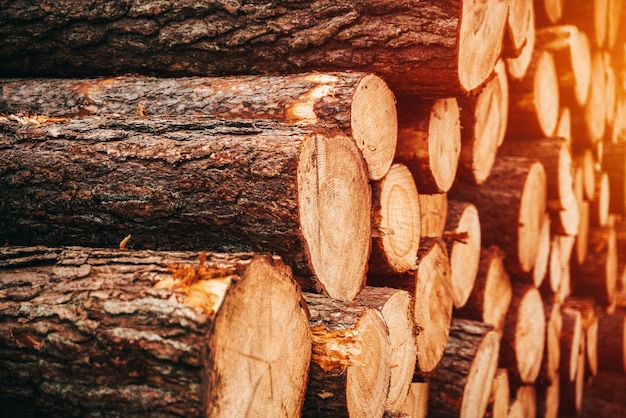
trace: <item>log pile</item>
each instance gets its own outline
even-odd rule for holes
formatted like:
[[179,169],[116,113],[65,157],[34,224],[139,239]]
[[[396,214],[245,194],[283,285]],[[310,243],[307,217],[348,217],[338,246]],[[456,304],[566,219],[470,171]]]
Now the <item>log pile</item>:
[[475,417],[576,415],[580,412],[586,385],[600,372],[626,373],[626,271],[626,24],[626,5],[619,1],[541,0],[321,2],[141,2],[64,2],[39,6],[20,0],[0,5],[0,243],[0,416],[182,416]]

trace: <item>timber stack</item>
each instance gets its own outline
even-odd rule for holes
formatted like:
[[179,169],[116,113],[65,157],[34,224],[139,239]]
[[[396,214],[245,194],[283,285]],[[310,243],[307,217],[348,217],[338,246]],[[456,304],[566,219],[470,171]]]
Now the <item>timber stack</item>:
[[626,3],[616,0],[361,1],[243,2],[112,1],[41,3],[18,0],[0,6],[0,241],[0,416],[104,416],[231,417],[237,416],[298,417],[553,417],[579,414],[586,385],[601,372],[626,373],[626,24]]

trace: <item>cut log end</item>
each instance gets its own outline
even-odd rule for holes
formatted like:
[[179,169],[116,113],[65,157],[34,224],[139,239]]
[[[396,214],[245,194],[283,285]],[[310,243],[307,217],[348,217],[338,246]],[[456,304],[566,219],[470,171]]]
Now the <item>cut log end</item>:
[[371,194],[366,171],[360,152],[353,142],[342,136],[328,137],[313,136],[303,144],[298,169],[298,192],[300,220],[314,272],[327,294],[337,299],[352,300],[364,285],[371,240]]
[[498,362],[496,353],[499,351],[500,339],[498,333],[494,331],[490,331],[484,337],[478,348],[468,375],[463,397],[464,401],[461,410],[461,417],[475,417],[476,411],[480,411],[477,416],[482,416],[487,409],[490,393],[489,388],[491,387],[497,368]]
[[[278,270],[266,262],[254,259],[239,282],[230,289],[217,317],[209,344],[214,355],[213,372],[219,385],[209,388],[208,399],[216,399],[207,405],[207,416],[236,416],[242,409],[253,415],[272,415],[280,411],[287,416],[298,415],[302,407],[306,385],[302,377],[308,374],[311,351],[308,322],[303,305],[292,303],[299,299],[299,287],[286,275],[288,270]],[[249,384],[242,386],[242,375],[247,377]],[[253,334],[260,338],[249,338]]]
[[429,138],[433,138],[428,143],[428,153],[431,159],[431,169],[439,192],[447,192],[452,186],[456,175],[461,148],[460,112],[456,98],[437,99],[432,107],[429,128]]
[[527,292],[520,302],[518,317],[523,319],[517,322],[515,331],[516,337],[515,349],[519,367],[520,381],[527,383],[533,383],[538,375],[541,365],[541,361],[545,344],[545,319],[541,296],[538,290],[532,289]]
[[546,208],[547,191],[546,184],[546,176],[545,171],[541,163],[535,162],[529,170],[522,192],[518,223],[518,256],[520,265],[523,271],[529,271],[533,268],[537,255],[537,244],[544,221],[544,216]]
[[393,93],[382,79],[373,75],[366,75],[359,83],[355,91],[352,102],[351,117],[352,135],[362,153],[367,165],[370,179],[379,180],[388,172],[393,160],[397,142],[397,119],[395,98]]
[[468,92],[474,91],[488,78],[501,54],[508,7],[505,1],[497,0],[489,0],[485,3],[463,2],[460,17],[458,57],[459,79],[461,86]]

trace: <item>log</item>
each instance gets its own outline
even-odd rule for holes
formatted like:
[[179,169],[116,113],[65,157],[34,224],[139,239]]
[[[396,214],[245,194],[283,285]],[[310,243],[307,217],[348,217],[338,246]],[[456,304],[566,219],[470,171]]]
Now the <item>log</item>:
[[546,210],[546,178],[544,168],[537,160],[520,157],[498,157],[494,165],[489,178],[481,187],[458,179],[448,196],[457,200],[471,202],[477,207],[481,221],[481,236],[483,246],[497,245],[504,250],[507,255],[505,265],[510,272],[528,273],[533,267],[537,254],[538,238]]
[[447,219],[448,204],[447,193],[431,194],[419,193],[420,210],[421,236],[424,237],[442,237]]
[[15,416],[105,416],[233,417],[243,410],[256,414],[297,416],[302,408],[311,354],[307,309],[301,301],[301,293],[288,268],[278,258],[250,253],[225,254],[209,253],[137,251],[87,248],[7,247],[1,250],[3,280],[0,284],[0,403],[4,412],[13,410]]
[[503,263],[505,255],[503,251],[496,246],[482,247],[475,282],[466,304],[462,308],[454,310],[454,316],[479,321],[493,326],[496,331],[501,336],[503,332],[505,317],[512,298],[512,285]]
[[307,289],[321,290],[340,299],[352,299],[364,284],[371,239],[371,194],[366,171],[360,152],[351,140],[339,133],[320,134],[303,127],[265,122],[223,121],[198,116],[194,118],[114,118],[92,117],[26,127],[12,121],[1,123],[0,188],[8,198],[0,200],[0,241],[15,244],[117,246],[121,238],[131,233],[134,248],[236,250],[270,251],[282,256]]
[[571,297],[563,304],[568,308],[578,310],[581,314],[581,323],[585,347],[586,360],[585,361],[585,372],[587,376],[592,377],[598,374],[598,320],[599,313],[596,304],[592,298],[584,297]]
[[503,368],[497,368],[492,385],[488,403],[484,417],[487,418],[508,418],[508,413],[510,390],[507,370]]
[[594,0],[590,1],[584,0],[567,0],[562,19],[564,23],[572,24],[578,27],[587,34],[595,47],[600,48],[604,47],[606,40],[606,35],[608,0]]
[[571,268],[570,268],[573,249],[575,242],[575,237],[567,235],[557,235],[560,242],[561,266],[561,273],[559,286],[557,293],[558,301],[564,302],[571,292]]
[[562,415],[579,416],[581,411],[585,385],[585,349],[583,342],[577,355],[577,360],[578,364],[575,379],[571,381],[560,380],[560,386],[559,390],[560,394],[559,407],[559,414]]
[[[568,145],[571,145],[571,140],[572,136],[571,129],[571,112],[568,106],[561,106],[559,117],[555,131],[554,136],[559,137],[566,139]],[[562,101],[559,102],[564,102],[564,100]],[[563,103],[560,104],[563,105]]]
[[395,154],[395,161],[406,165],[413,174],[420,193],[443,193],[448,191],[452,185],[456,175],[461,147],[461,134],[459,108],[455,98],[444,98],[431,100],[412,97],[410,98],[398,98],[398,142]]
[[588,37],[574,25],[554,25],[541,28],[536,31],[536,48],[551,52],[554,58],[558,79],[560,96],[563,102],[569,105],[584,106],[588,98],[591,75],[591,49]]
[[558,374],[557,374],[554,381],[546,385],[536,385],[537,399],[537,412],[536,414],[537,418],[557,418],[559,415],[560,385],[560,379]]
[[576,379],[577,369],[579,364],[578,360],[581,344],[584,344],[582,325],[582,317],[580,311],[565,307],[561,310],[562,322],[562,327],[560,339],[560,360],[559,371],[561,383],[572,382]]
[[[527,27],[528,31],[526,37],[526,42],[518,56],[513,58],[504,58],[508,76],[510,80],[520,81],[524,78],[530,65],[535,47],[535,25],[530,25]],[[534,17],[534,7],[532,13]]]
[[317,417],[321,416],[334,417],[382,417],[389,390],[391,370],[391,344],[387,326],[380,310],[356,303],[336,300],[323,295],[304,292],[304,296],[311,316],[310,320],[312,347],[311,366],[302,414],[303,417]]
[[426,418],[428,411],[429,381],[423,382],[412,382],[409,389],[407,400],[402,408],[402,412],[406,413],[413,418]]
[[419,248],[421,223],[420,206],[418,191],[411,173],[406,166],[399,164],[393,164],[384,178],[372,184],[372,247],[370,255],[368,272],[375,274],[390,273],[394,272],[403,273],[415,267],[417,252]]
[[610,195],[610,182],[608,172],[601,170],[595,170],[595,185],[594,198],[590,202],[589,206],[590,224],[592,227],[603,226],[607,226],[609,221]]
[[549,299],[544,297],[544,304],[543,308],[545,316],[546,330],[545,348],[544,350],[540,372],[536,384],[539,386],[550,386],[553,382],[558,382],[560,359],[560,339],[562,327],[561,304],[557,302],[555,296]]
[[443,238],[446,243],[451,269],[451,276],[454,308],[461,308],[466,304],[474,286],[478,270],[481,250],[481,229],[478,211],[472,203],[450,200],[448,204],[448,215]]
[[614,227],[610,226],[606,227],[598,227],[589,230],[589,244],[586,258],[584,264],[580,266],[572,266],[573,294],[577,296],[590,297],[594,298],[598,304],[605,306],[609,306],[615,301],[617,282],[617,250],[616,235]]
[[579,211],[579,218],[578,231],[575,240],[575,248],[572,259],[573,265],[580,266],[584,264],[587,254],[589,243],[590,209],[590,202],[585,200],[578,202]]
[[622,22],[623,16],[623,0],[608,0],[607,12],[606,37],[606,47],[609,52],[616,47],[619,33],[624,30]]
[[243,120],[266,119],[289,123],[337,126],[355,141],[367,163],[370,180],[382,179],[392,163],[397,141],[397,115],[394,95],[384,81],[375,75],[364,73],[335,72],[331,73],[313,73],[276,76],[202,77],[161,78],[133,76],[87,79],[0,79],[0,112],[7,113],[23,112],[58,117],[118,114],[124,116],[134,116],[139,110],[143,114],[154,116],[210,115],[222,119]]
[[507,132],[507,137],[516,139],[539,138],[551,137],[555,131],[559,115],[559,90],[558,79],[554,59],[551,53],[547,51],[536,49],[532,55],[531,62],[523,78],[518,81],[512,80],[509,85],[509,95],[510,99]]
[[153,0],[129,7],[124,1],[93,4],[89,7],[62,5],[32,9],[26,1],[15,2],[0,9],[0,55],[5,58],[0,65],[0,75],[49,76],[78,76],[138,73],[168,76],[201,75],[286,74],[316,70],[323,71],[350,70],[380,74],[395,92],[418,95],[431,94],[453,96],[476,90],[488,78],[501,52],[508,2],[497,0],[480,3],[469,1],[453,3],[441,0],[424,4],[407,1],[390,3],[341,1],[331,6],[319,0],[293,3],[240,5],[204,3],[186,7],[165,6]]
[[545,344],[546,328],[541,295],[537,289],[530,285],[518,285],[513,285],[513,297],[506,317],[503,336],[500,348],[500,354],[499,365],[509,370],[509,377],[512,383],[531,384],[537,379],[541,366],[541,362]]
[[483,417],[489,400],[490,391],[497,368],[497,355],[499,347],[499,339],[498,335],[491,326],[475,321],[460,319],[453,319],[449,338],[443,358],[435,373],[430,379],[429,403],[428,405],[429,415],[440,417]]
[[512,397],[509,409],[509,418],[525,418],[536,417],[537,401],[537,393],[534,385],[518,385],[511,393]]
[[382,314],[388,329],[391,348],[390,360],[391,364],[390,386],[385,405],[385,411],[400,410],[405,403],[408,395],[416,360],[416,340],[412,298],[408,292],[391,288],[373,287],[367,286],[355,297],[355,302],[362,305],[378,309]]
[[498,151],[498,155],[507,156],[518,156],[538,159],[542,164],[546,172],[547,184],[547,210],[552,211],[564,210],[575,202],[575,197],[573,189],[572,166],[572,159],[567,142],[564,138],[545,138],[543,139],[530,139],[526,141],[515,141],[509,140],[504,142]]
[[536,24],[540,27],[557,24],[561,19],[563,14],[563,10],[565,6],[566,0],[534,0],[534,7],[536,18]]
[[606,117],[605,138],[602,139],[610,139],[610,131],[614,121],[616,108],[618,88],[617,87],[617,76],[612,64],[612,59],[610,53],[607,51],[603,51],[605,75],[605,95]]
[[603,137],[605,132],[606,120],[606,80],[603,55],[598,51],[592,51],[591,56],[591,76],[589,89],[587,100],[583,106],[571,106],[572,116],[572,129],[573,139],[572,146],[579,149],[586,147],[594,147]]
[[571,205],[563,210],[555,211],[550,211],[549,213],[551,220],[551,228],[553,233],[559,235],[567,235],[574,237],[578,234],[581,221],[581,210],[577,201],[574,201]]
[[529,283],[538,288],[540,288],[547,274],[550,257],[551,243],[551,224],[550,217],[546,212],[541,229],[538,233],[537,253],[533,267],[530,272],[524,273],[511,273],[511,282]]
[[560,239],[558,235],[551,235],[550,250],[547,275],[541,285],[540,289],[544,296],[557,294],[560,285],[563,269],[561,257],[561,250]]
[[414,317],[417,330],[416,342],[417,346],[417,354],[414,380],[426,378],[431,375],[441,360],[449,336],[453,305],[451,276],[449,260],[445,244],[441,238],[428,237],[421,240],[417,261],[417,269],[413,272],[382,276],[368,275],[368,284],[374,286],[383,286],[396,288],[408,291],[414,299]]
[[534,24],[533,0],[524,0],[520,1],[510,2],[509,11],[505,28],[503,50],[502,55],[505,57],[518,57],[527,41],[527,35],[529,30],[529,26]]
[[604,313],[600,314],[598,322],[598,344],[597,348],[598,358],[598,367],[600,371],[626,374],[626,313],[623,309],[619,309],[613,314],[608,314]]
[[626,215],[626,143],[621,142],[616,144],[608,143],[604,144],[602,158],[602,169],[607,172],[609,179],[610,196],[609,203],[609,212],[622,215]]
[[476,96],[457,97],[457,101],[460,107],[461,133],[461,150],[459,160],[458,175],[467,181],[482,185],[488,177],[496,157],[497,150],[504,140],[507,127],[509,98],[508,89],[508,83],[504,61],[500,60],[494,68],[494,76]]

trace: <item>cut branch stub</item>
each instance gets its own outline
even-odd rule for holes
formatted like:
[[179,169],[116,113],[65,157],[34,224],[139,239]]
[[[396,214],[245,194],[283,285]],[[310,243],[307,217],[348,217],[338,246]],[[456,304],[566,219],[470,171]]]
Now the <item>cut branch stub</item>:
[[15,244],[33,243],[64,245],[117,246],[122,237],[132,232],[134,248],[238,250],[270,251],[281,256],[307,288],[318,288],[339,299],[352,299],[364,284],[371,239],[371,192],[365,165],[360,152],[352,140],[338,132],[318,133],[304,126],[255,121],[227,121],[198,116],[192,119],[185,117],[112,118],[92,117],[25,127],[10,121],[2,123],[0,170],[8,174],[0,178],[0,186],[10,198],[0,200],[0,240]]
[[229,120],[246,120],[265,119],[288,123],[336,126],[353,139],[361,151],[367,164],[370,179],[377,180],[383,177],[392,163],[397,141],[397,115],[394,95],[384,81],[375,75],[364,73],[333,72],[320,73],[291,74],[280,76],[198,77],[164,78],[132,76],[91,79],[0,79],[0,112],[9,113],[26,112],[57,117],[80,115],[114,115],[134,116],[140,108],[148,116],[174,116],[207,115]]

